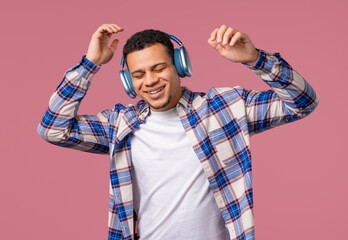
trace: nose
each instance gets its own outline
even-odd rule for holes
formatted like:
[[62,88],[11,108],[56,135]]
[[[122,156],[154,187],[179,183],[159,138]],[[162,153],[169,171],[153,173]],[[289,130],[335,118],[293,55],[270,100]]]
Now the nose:
[[159,81],[159,77],[154,73],[151,71],[152,72],[147,72],[145,78],[145,85],[148,86],[152,86],[156,85]]

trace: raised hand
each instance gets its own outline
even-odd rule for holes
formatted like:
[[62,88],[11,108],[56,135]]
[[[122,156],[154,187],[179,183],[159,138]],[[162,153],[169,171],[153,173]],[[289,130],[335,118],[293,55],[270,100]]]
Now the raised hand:
[[250,65],[254,65],[257,60],[259,55],[259,51],[255,48],[253,44],[246,33],[242,33],[235,29],[227,26],[223,24],[220,28],[216,28],[211,34],[210,38],[208,39],[208,43],[214,48],[223,56],[227,59],[233,62],[238,62]]
[[123,31],[124,29],[115,24],[102,24],[96,31],[92,36],[86,56],[86,58],[94,63],[94,64],[99,65],[105,64],[111,60],[115,51],[116,51],[119,40],[118,39],[114,39],[108,47],[108,45],[112,35]]

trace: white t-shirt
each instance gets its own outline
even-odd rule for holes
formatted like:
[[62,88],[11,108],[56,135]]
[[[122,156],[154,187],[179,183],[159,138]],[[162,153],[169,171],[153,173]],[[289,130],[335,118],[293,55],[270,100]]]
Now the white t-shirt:
[[226,240],[230,238],[223,219],[218,208],[209,185],[208,180],[199,161],[190,144],[175,108],[164,112],[151,112],[145,123],[141,125],[131,134],[131,145],[133,180],[134,208],[138,215],[138,231],[141,240],[174,239],[205,240]]

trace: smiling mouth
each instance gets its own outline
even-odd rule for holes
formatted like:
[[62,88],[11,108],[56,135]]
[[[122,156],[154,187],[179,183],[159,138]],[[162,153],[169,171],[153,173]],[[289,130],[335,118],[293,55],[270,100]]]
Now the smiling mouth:
[[147,91],[148,94],[155,94],[163,90],[164,88],[164,86],[156,90],[152,91]]

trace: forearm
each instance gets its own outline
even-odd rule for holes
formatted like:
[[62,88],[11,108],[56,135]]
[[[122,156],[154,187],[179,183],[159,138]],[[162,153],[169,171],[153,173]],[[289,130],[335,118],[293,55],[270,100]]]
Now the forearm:
[[38,133],[42,138],[51,143],[61,146],[73,148],[85,151],[100,152],[107,152],[108,144],[106,131],[108,122],[108,112],[105,111],[94,116],[78,116],[77,113],[79,106],[87,91],[92,78],[98,72],[99,68],[84,58],[80,63],[68,71],[66,73],[63,80],[50,99],[48,107],[38,127]]
[[274,127],[283,123],[293,121],[304,117],[313,112],[320,100],[310,85],[277,53],[270,54],[260,50],[260,55],[258,60],[254,66],[248,66],[272,88],[268,91],[249,91],[246,98],[247,110],[250,113],[248,121],[251,123],[252,131],[259,131],[266,130],[262,128]]

